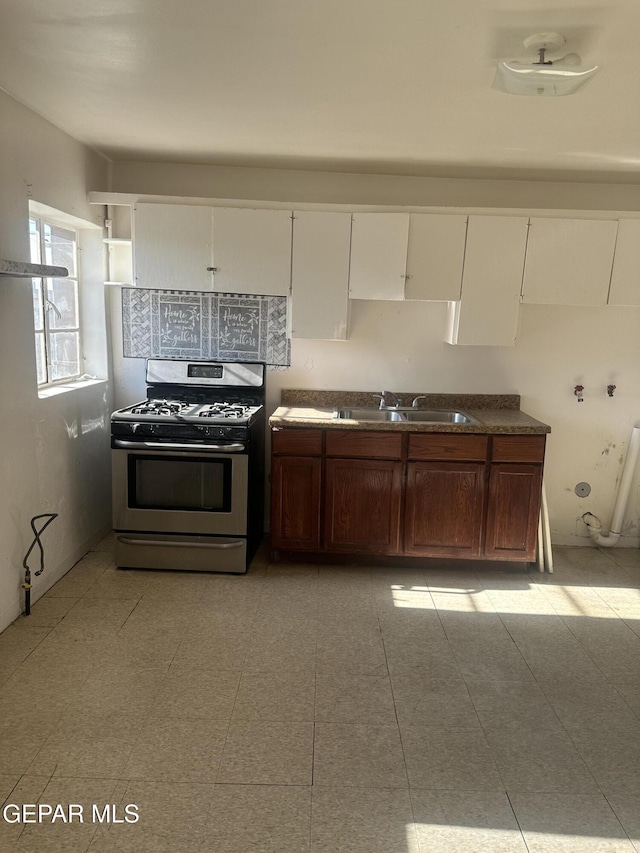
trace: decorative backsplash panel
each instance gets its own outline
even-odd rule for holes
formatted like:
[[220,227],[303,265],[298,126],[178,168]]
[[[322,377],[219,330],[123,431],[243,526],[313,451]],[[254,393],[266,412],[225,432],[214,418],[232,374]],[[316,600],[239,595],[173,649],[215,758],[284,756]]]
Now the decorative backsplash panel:
[[228,361],[265,361],[269,366],[285,367],[290,365],[290,341],[287,336],[287,298],[283,296],[246,295],[122,288],[123,357],[194,359],[218,359]]

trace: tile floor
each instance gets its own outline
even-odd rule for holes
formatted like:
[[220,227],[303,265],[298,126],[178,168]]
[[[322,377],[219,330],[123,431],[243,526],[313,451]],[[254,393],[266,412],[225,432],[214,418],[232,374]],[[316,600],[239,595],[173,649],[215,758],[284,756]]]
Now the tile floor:
[[[83,804],[85,823],[0,824],[0,850],[27,852],[236,853],[551,853],[640,851],[640,550],[556,548],[554,576],[525,571],[476,571],[474,566],[399,569],[273,565],[258,557],[246,577],[116,570],[109,537],[79,563],[22,618],[0,635],[0,799],[8,803]],[[138,805],[140,822],[103,825],[90,820],[93,805],[115,804],[121,821],[127,804]]]

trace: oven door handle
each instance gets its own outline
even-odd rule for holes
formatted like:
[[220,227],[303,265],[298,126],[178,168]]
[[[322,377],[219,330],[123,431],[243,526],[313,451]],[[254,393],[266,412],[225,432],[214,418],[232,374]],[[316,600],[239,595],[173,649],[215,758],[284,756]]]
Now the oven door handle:
[[246,446],[241,443],[231,443],[227,445],[209,444],[162,442],[130,441],[119,439],[114,439],[113,444],[115,448],[124,449],[141,450],[152,449],[175,450],[195,452],[212,452],[237,453],[245,450]]
[[205,549],[222,549],[226,550],[244,546],[244,540],[237,540],[226,543],[204,543],[194,542],[186,543],[183,541],[175,542],[167,540],[134,539],[129,537],[117,536],[118,541],[126,545],[141,546],[182,547]]

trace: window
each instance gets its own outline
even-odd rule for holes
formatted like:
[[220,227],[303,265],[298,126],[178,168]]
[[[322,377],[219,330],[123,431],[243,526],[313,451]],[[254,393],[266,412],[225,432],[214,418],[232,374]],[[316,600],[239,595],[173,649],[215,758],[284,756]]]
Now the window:
[[67,267],[69,271],[69,278],[32,278],[37,375],[38,387],[77,378],[81,372],[81,351],[79,289],[77,255],[77,232],[40,218],[29,218],[31,262]]

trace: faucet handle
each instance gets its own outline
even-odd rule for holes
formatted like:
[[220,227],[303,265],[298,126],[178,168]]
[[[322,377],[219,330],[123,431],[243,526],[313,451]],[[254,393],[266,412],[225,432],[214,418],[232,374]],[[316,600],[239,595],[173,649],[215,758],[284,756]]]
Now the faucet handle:
[[427,399],[426,398],[427,395],[419,395],[414,398],[412,402],[412,408],[418,408],[418,402],[423,399]]
[[384,408],[385,404],[385,391],[381,391],[383,392],[380,394],[373,394],[372,396],[380,401],[379,406],[380,409]]

